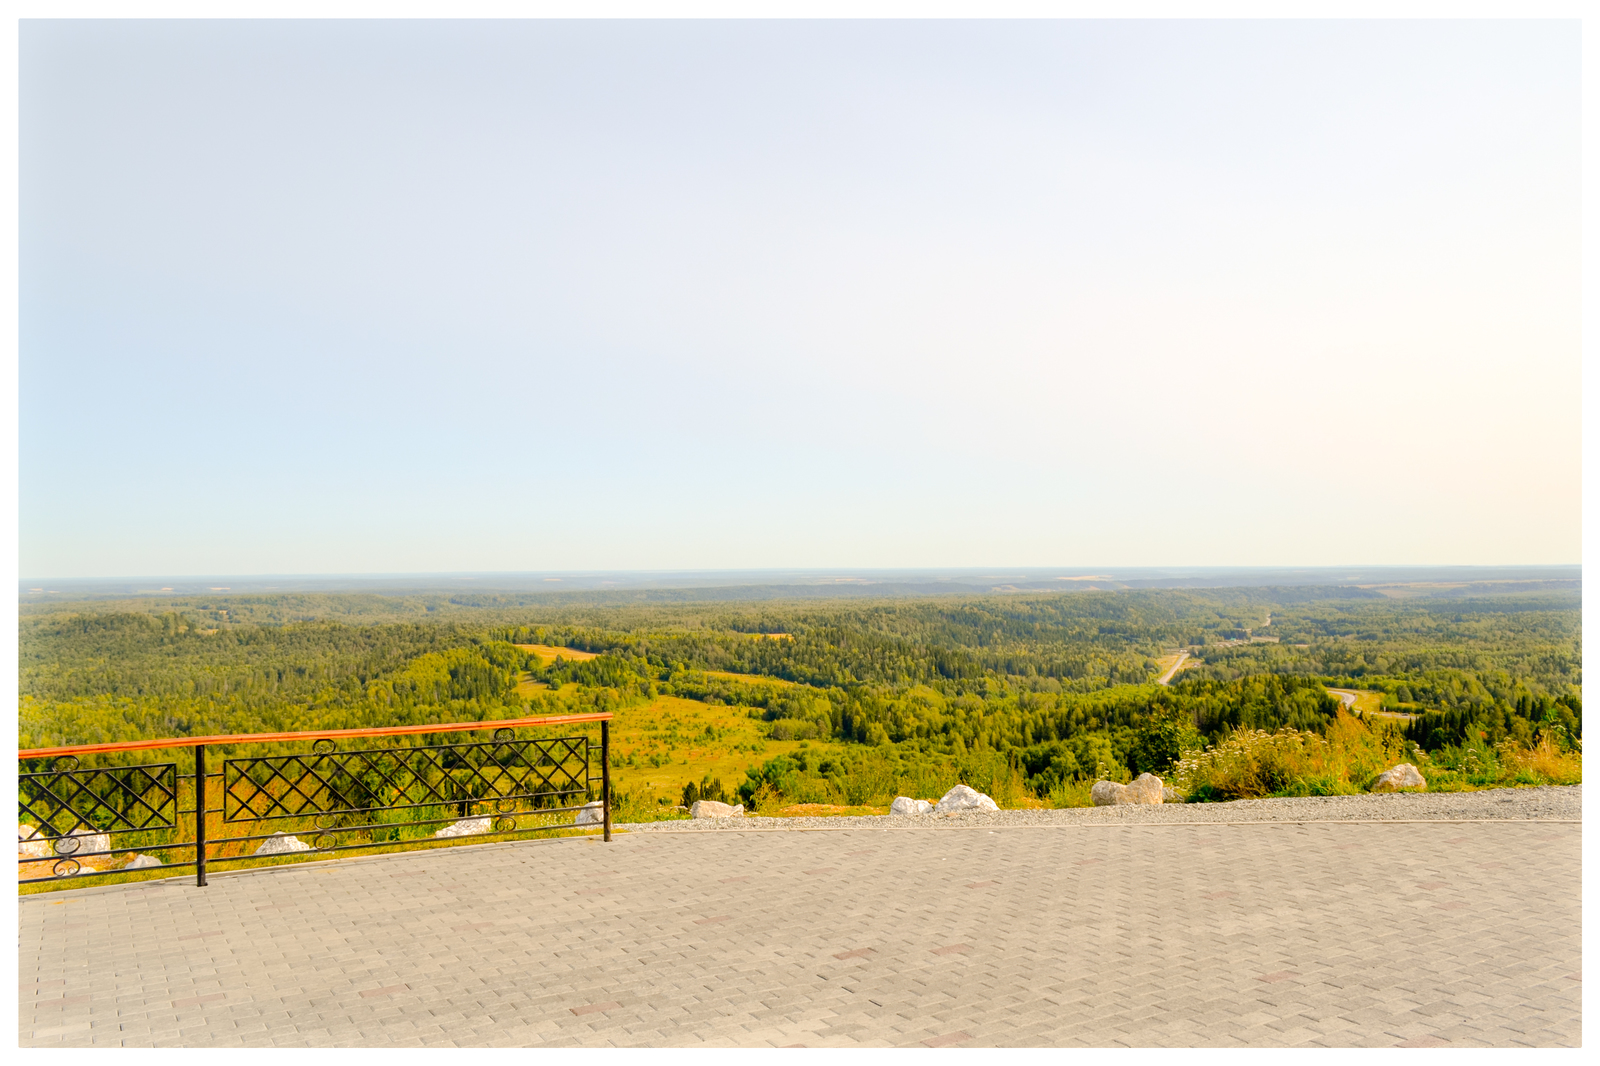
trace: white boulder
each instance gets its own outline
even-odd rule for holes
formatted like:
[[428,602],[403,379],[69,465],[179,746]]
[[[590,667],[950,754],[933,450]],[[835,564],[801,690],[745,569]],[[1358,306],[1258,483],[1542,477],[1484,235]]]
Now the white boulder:
[[1402,788],[1417,787],[1426,789],[1426,782],[1415,765],[1403,762],[1381,774],[1373,786],[1373,791],[1390,791]]
[[593,801],[586,804],[576,812],[575,825],[599,825],[604,823],[604,811],[602,801]]
[[991,798],[963,784],[958,784],[948,791],[941,799],[934,808],[935,813],[948,813],[971,810],[990,811],[999,811],[998,805]]
[[1134,804],[1162,804],[1164,797],[1164,786],[1160,778],[1148,773],[1143,773],[1127,786],[1120,802]]
[[934,808],[933,802],[922,799],[914,799],[902,796],[895,799],[890,808],[890,814],[898,816],[910,816],[930,814]]
[[1126,786],[1120,783],[1108,780],[1098,780],[1091,789],[1091,800],[1095,806],[1115,805],[1126,802],[1122,797],[1126,790]]
[[486,816],[459,820],[438,830],[433,834],[435,838],[449,838],[488,833],[491,829],[491,818]]
[[129,870],[163,866],[163,862],[153,856],[144,854],[136,854],[122,869]]
[[743,805],[732,806],[717,801],[699,800],[694,803],[690,809],[691,818],[697,819],[718,818],[743,817],[745,813]]
[[1168,792],[1159,778],[1147,773],[1142,774],[1131,783],[1126,785],[1107,780],[1097,781],[1091,791],[1091,799],[1095,806],[1141,804],[1160,804],[1164,801]]
[[40,859],[50,856],[52,852],[51,842],[42,836],[35,827],[19,824],[18,830],[19,846],[19,858],[28,859]]
[[276,832],[264,841],[255,851],[255,855],[271,855],[310,851],[312,849],[309,844],[299,841],[297,837],[280,832]]

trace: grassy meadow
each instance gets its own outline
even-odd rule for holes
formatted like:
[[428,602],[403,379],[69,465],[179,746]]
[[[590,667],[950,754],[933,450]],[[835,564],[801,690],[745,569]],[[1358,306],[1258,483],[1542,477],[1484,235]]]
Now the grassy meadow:
[[648,811],[679,805],[685,784],[721,781],[726,792],[733,792],[746,778],[746,771],[768,759],[797,752],[803,747],[820,753],[842,752],[842,744],[825,741],[771,739],[766,723],[750,716],[746,707],[712,704],[673,696],[657,696],[645,703],[617,709],[611,726],[612,782],[619,796],[628,796],[628,805]]

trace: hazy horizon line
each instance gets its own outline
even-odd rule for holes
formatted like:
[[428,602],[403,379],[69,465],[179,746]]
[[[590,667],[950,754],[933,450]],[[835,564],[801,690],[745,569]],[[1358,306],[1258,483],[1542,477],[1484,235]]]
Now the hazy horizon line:
[[1080,572],[1099,570],[1114,572],[1314,571],[1391,569],[1428,570],[1482,570],[1581,569],[1581,562],[1541,563],[1404,563],[1348,562],[1323,564],[1083,564],[1066,567],[1060,564],[895,566],[634,567],[607,567],[507,570],[324,571],[229,573],[214,572],[125,574],[37,577],[19,577],[19,583],[105,581],[197,580],[219,578],[244,579],[446,577],[453,578],[562,575],[589,576],[605,574],[633,575],[762,574],[960,573],[1038,571],[1063,571],[1072,576],[1091,576]]

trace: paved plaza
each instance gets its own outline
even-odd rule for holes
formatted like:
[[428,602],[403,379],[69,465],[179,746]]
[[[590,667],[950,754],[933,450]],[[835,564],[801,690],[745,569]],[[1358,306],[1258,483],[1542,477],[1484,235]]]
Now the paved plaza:
[[417,852],[215,876],[205,890],[178,880],[23,897],[20,904],[20,1041],[23,1046],[673,1046],[696,1045],[1572,1046],[1580,1044],[1580,826],[1566,822],[1491,822],[1144,825],[628,834]]

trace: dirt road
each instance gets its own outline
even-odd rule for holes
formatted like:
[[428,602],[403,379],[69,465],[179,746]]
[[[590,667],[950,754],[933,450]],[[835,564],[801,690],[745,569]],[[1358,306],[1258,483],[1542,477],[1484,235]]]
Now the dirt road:
[[[1369,715],[1409,722],[1418,716],[1402,712],[1383,710],[1381,702],[1384,694],[1378,692],[1337,689],[1331,688],[1327,691],[1340,699],[1346,711],[1362,716]],[[1358,699],[1364,704],[1358,707]]]

